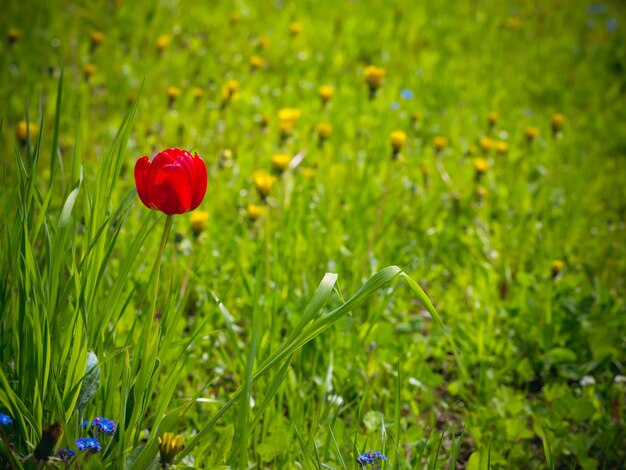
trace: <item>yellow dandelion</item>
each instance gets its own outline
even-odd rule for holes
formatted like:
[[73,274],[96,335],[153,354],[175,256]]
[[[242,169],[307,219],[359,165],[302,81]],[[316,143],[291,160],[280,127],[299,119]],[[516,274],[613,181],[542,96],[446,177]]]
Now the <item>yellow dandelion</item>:
[[554,114],[551,118],[551,123],[552,129],[555,134],[562,130],[565,119],[565,116],[562,114]]
[[17,139],[22,143],[26,143],[28,139],[33,140],[36,134],[37,134],[38,128],[36,124],[31,122],[27,123],[26,121],[19,121],[17,129]]
[[536,127],[529,127],[525,129],[524,133],[526,138],[529,143],[533,142],[538,136],[539,134],[539,129]]
[[250,61],[250,66],[252,70],[256,70],[264,68],[266,66],[266,62],[265,59],[260,56],[255,54],[251,56]]
[[370,99],[374,97],[378,89],[381,85],[384,78],[386,74],[386,70],[383,68],[371,65],[364,68],[364,74],[365,80],[369,88],[370,94]]
[[9,44],[13,44],[20,40],[23,34],[22,31],[16,28],[13,27],[9,29],[7,33]]
[[99,31],[93,31],[90,35],[90,41],[92,49],[94,49],[100,45],[101,45],[105,38],[105,34],[103,32]]
[[271,174],[266,171],[262,170],[258,170],[254,172],[252,177],[255,188],[259,194],[262,198],[266,198],[269,194],[272,188],[274,182],[274,178]]
[[467,150],[466,153],[467,156],[473,156],[477,154],[478,153],[478,149],[476,145],[470,145]]
[[196,237],[200,235],[202,231],[206,228],[207,224],[208,224],[209,216],[208,212],[204,211],[193,211],[190,216],[190,222],[191,228],[193,233]]
[[488,114],[488,123],[490,127],[494,127],[497,123],[499,119],[499,115],[497,112],[493,111]]
[[159,36],[158,36],[156,40],[156,47],[159,53],[161,53],[168,47],[171,42],[171,36],[167,34],[163,34]]
[[291,160],[290,156],[286,154],[274,154],[271,159],[272,167],[279,173],[283,173],[287,168]]
[[312,180],[315,176],[316,172],[316,169],[312,167],[303,167],[301,171],[302,176],[306,179],[308,180]]
[[193,98],[197,100],[198,100],[204,96],[204,89],[199,87],[195,87],[191,90]]
[[268,36],[261,36],[259,39],[258,43],[258,47],[261,49],[267,49],[269,46],[271,42]]
[[182,92],[181,88],[173,86],[169,86],[166,91],[167,95],[171,100],[175,100],[181,96]]
[[334,88],[331,86],[325,85],[320,87],[318,91],[320,99],[323,104],[327,104],[330,101],[334,94]]
[[505,141],[497,141],[495,145],[496,150],[500,155],[504,155],[508,153],[508,151],[509,147],[507,142]]
[[478,157],[473,160],[473,162],[477,177],[486,173],[489,167],[488,161],[484,158],[480,157]]
[[86,79],[90,79],[89,78],[94,75],[97,70],[97,66],[91,63],[88,63],[83,66],[83,73]]
[[296,21],[289,24],[289,31],[292,36],[297,36],[302,32],[303,28],[303,24],[299,22]]
[[392,149],[394,155],[398,154],[402,149],[407,139],[407,135],[405,132],[398,130],[391,132],[390,138],[390,142]]
[[491,139],[485,136],[484,136],[479,139],[479,144],[482,152],[485,153],[489,153],[493,145],[493,143]]
[[565,267],[565,262],[559,259],[557,259],[552,261],[551,266],[552,277],[555,278],[562,272]]
[[241,14],[237,12],[235,12],[231,14],[229,21],[231,26],[235,26],[240,22],[241,18]]
[[261,206],[254,204],[249,204],[246,209],[246,214],[247,218],[251,221],[255,221],[259,219],[263,214],[265,209]]
[[322,141],[326,140],[331,134],[332,132],[332,127],[329,123],[323,122],[317,126],[317,130],[318,138]]
[[422,113],[418,111],[415,111],[411,113],[411,119],[414,124],[418,123],[419,122],[423,119],[423,113]]
[[436,151],[440,152],[448,146],[448,140],[446,137],[442,136],[436,136],[433,140],[433,144]]
[[184,439],[182,435],[178,435],[174,437],[173,433],[167,432],[163,434],[163,438],[158,437],[158,442],[161,465],[167,468],[171,466],[176,456],[184,447]]

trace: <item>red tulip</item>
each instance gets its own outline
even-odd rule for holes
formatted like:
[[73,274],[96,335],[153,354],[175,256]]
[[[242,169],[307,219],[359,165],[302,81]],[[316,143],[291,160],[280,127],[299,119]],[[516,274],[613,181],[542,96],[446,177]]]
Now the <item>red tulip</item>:
[[159,210],[168,215],[181,214],[193,210],[199,206],[205,196],[207,185],[207,171],[205,163],[198,155],[192,156],[188,151],[176,148],[171,148],[158,153],[151,162],[147,156],[139,158],[136,163],[134,173],[137,192],[141,200],[146,207]]

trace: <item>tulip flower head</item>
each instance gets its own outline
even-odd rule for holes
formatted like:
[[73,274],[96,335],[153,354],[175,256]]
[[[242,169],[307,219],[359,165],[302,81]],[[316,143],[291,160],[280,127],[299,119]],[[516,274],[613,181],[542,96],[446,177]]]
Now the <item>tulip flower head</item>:
[[207,171],[205,163],[197,154],[192,157],[188,151],[177,148],[170,148],[158,153],[151,162],[146,155],[137,160],[134,172],[135,181],[138,194],[144,205],[149,208],[158,210],[168,215],[181,214],[196,209],[200,204],[205,196],[207,185]]

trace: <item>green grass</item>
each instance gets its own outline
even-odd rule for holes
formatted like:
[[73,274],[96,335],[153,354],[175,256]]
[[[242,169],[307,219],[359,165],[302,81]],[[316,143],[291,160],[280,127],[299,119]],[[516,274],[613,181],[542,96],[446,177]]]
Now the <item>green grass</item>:
[[[374,448],[388,456],[382,468],[619,468],[626,459],[625,321],[626,134],[623,130],[626,58],[625,11],[618,1],[592,7],[585,1],[394,2],[385,2],[161,2],[8,2],[0,19],[0,140],[2,144],[0,276],[0,412],[12,416],[14,424],[0,427],[0,468],[37,468],[30,455],[47,427],[57,422],[63,431],[56,448],[72,446],[85,432],[80,422],[101,415],[117,422],[116,435],[100,439],[103,450],[84,462],[84,468],[141,469],[158,467],[159,439],[167,431],[186,437],[176,461],[178,468],[357,468],[357,454]],[[166,217],[141,205],[134,188],[133,169],[136,159],[170,147],[183,147],[204,157],[210,175],[207,194],[199,209],[210,216],[199,237],[192,233],[189,214],[174,217],[160,263],[156,264]],[[304,155],[301,163],[277,177],[267,201],[256,195],[251,176],[256,169],[270,170],[272,154]],[[362,70],[371,64],[386,68],[386,76],[374,99],[370,101]],[[278,111],[295,107],[302,113],[290,138],[280,139]],[[389,137],[397,129],[409,136],[398,158],[392,158]],[[480,150],[480,137],[508,142],[508,153]],[[223,89],[230,78],[240,82],[236,97],[224,106]],[[35,124],[37,129],[25,142],[17,137],[20,120]],[[322,121],[332,124],[332,135],[321,146],[315,130]],[[324,84],[336,88],[330,103],[322,107],[317,90]],[[566,116],[562,132],[554,137],[549,123],[556,112]],[[477,155],[486,158],[490,168],[478,179],[472,161]],[[253,222],[245,214],[249,203],[264,206],[264,216]],[[263,69],[252,71],[249,62],[256,53],[268,62]],[[172,42],[159,54],[155,41],[165,33]],[[432,139],[445,136],[449,145],[437,154]],[[182,94],[170,104],[166,89],[179,86]],[[89,44],[94,30],[106,35],[98,47]],[[524,136],[529,126],[540,130],[532,144]],[[292,38],[288,25],[301,22],[303,31]],[[555,259],[566,266],[556,277],[550,270]],[[11,27],[23,34],[14,44],[7,39]],[[495,127],[486,122],[491,111],[500,113]],[[84,65],[95,64],[95,73],[87,79]]]

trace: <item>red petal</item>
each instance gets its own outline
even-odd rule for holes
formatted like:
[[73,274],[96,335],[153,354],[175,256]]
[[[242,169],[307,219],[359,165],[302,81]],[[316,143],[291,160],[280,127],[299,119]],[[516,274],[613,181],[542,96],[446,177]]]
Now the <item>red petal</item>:
[[194,179],[192,180],[193,192],[191,206],[189,210],[193,210],[199,206],[205,195],[207,187],[207,170],[206,165],[202,158],[197,155],[193,158],[194,174]]
[[152,178],[150,191],[151,197],[157,209],[169,215],[177,214],[181,214],[189,210],[192,198],[192,187],[188,172],[185,166],[178,163],[172,163],[163,165],[151,174]]
[[148,177],[150,170],[150,162],[148,157],[145,156],[138,159],[135,166],[134,174],[136,189],[140,199],[145,206],[149,208],[153,208],[149,198],[148,187],[149,189],[149,181]]

